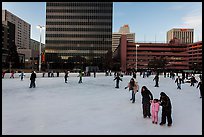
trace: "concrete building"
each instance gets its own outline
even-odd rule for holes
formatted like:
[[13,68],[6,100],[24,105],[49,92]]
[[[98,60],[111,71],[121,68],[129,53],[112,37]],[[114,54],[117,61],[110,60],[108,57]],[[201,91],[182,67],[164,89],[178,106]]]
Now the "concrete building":
[[112,34],[112,52],[114,52],[117,47],[118,47],[120,43],[120,39],[122,35],[126,35],[127,37],[128,42],[135,42],[135,33],[130,33],[130,29],[128,25],[127,24],[121,27],[120,28],[119,32],[116,32]]
[[51,69],[58,69],[59,67],[63,69],[72,69],[76,67],[85,69],[86,66],[98,66],[100,70],[108,68],[107,61],[111,59],[111,56],[106,56],[111,53],[112,43],[112,18],[113,2],[46,2],[46,46],[45,50],[46,62]]
[[167,43],[168,43],[174,38],[175,38],[179,39],[181,43],[187,44],[195,42],[194,41],[194,29],[184,28],[186,29],[182,28],[174,28],[170,30],[167,32]]
[[7,10],[2,10],[2,21],[8,21],[14,24],[15,24],[15,43],[17,47],[17,49],[27,49],[29,48],[30,40],[30,33],[31,25],[25,21],[13,14]]

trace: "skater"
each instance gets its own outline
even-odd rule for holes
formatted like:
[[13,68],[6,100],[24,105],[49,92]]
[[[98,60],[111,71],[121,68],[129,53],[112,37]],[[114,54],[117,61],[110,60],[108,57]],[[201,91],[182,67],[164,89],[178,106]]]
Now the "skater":
[[160,104],[159,105],[159,100],[157,99],[152,100],[150,101],[151,105],[152,119],[152,123],[155,124],[153,123],[157,124],[158,122],[158,115]]
[[96,71],[94,69],[94,79],[96,76]]
[[30,77],[31,83],[30,82],[30,87],[28,88],[32,88],[33,87],[34,89],[36,85],[35,84],[36,75],[34,71],[32,71],[32,73]]
[[168,125],[169,126],[173,125],[172,124],[171,111],[171,108],[172,110],[170,98],[163,92],[161,92],[160,95],[160,103],[161,101],[160,105],[162,106],[162,116],[160,125],[162,125],[166,124],[166,119],[167,117]]
[[151,115],[150,110],[150,100],[153,100],[153,96],[151,92],[148,90],[146,86],[143,86],[141,90],[142,100],[143,112],[143,116],[145,119],[148,115],[149,119]]
[[80,78],[78,82],[78,83],[82,83],[82,75],[83,75],[81,70],[80,69],[78,77]]
[[123,81],[122,80],[120,77],[118,72],[117,75],[113,81],[116,80],[116,87],[114,88],[119,88],[119,81]]
[[190,79],[191,85],[189,86],[193,86],[195,85],[193,84],[198,82],[193,75]]
[[184,80],[180,78],[180,76],[178,76],[178,77],[175,81],[176,84],[177,82],[177,89],[180,89],[181,91],[181,84],[183,81]]
[[18,76],[21,78],[21,82],[22,81],[25,75],[23,71],[22,71],[20,75]]
[[156,85],[155,83],[155,87],[159,87],[159,82],[158,84],[159,80],[159,74],[156,74],[156,75],[153,80],[154,81],[155,79]]
[[199,86],[200,94],[200,98],[202,98],[202,91],[203,93],[202,88],[202,79],[200,79],[200,81],[197,86],[197,89]]
[[184,84],[185,76],[185,72],[182,72],[182,81]]
[[12,69],[10,78],[14,78],[14,71]]
[[135,103],[135,95],[138,91],[139,87],[137,81],[136,83],[132,77],[130,81],[131,82],[129,82],[127,87],[125,87],[125,89],[129,88],[129,92],[131,89],[132,93],[132,98],[129,100],[132,100],[132,103]]
[[64,75],[65,81],[65,83],[67,83],[68,71],[65,71],[65,77]]
[[136,74],[137,73],[133,72],[133,78],[136,79]]

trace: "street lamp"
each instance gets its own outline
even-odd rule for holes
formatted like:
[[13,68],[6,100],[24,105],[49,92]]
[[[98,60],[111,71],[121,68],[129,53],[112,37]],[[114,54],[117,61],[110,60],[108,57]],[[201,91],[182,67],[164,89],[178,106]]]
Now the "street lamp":
[[137,47],[139,47],[138,43],[137,45],[136,43],[136,74],[137,72]]
[[40,29],[40,39],[39,52],[39,73],[41,70],[41,33],[43,28],[44,30],[45,26],[38,25],[37,28],[38,29]]

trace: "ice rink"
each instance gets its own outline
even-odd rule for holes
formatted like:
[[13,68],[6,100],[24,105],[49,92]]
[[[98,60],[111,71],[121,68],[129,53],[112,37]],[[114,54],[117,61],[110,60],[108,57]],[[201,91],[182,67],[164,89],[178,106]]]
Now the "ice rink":
[[[191,87],[189,83],[182,84],[182,90],[178,90],[176,84],[172,79],[163,77],[163,75],[160,75],[159,87],[154,87],[156,81],[153,81],[154,75],[153,75],[148,78],[143,78],[137,75],[137,79],[140,87],[139,91],[136,95],[136,101],[134,104],[130,102],[131,92],[124,88],[128,83],[131,77],[132,76],[123,76],[121,81],[119,90],[115,88],[114,76],[106,76],[103,74],[97,74],[97,78],[89,77],[83,77],[83,84],[78,84],[79,77],[71,74],[68,78],[68,83],[64,83],[64,77],[43,77],[38,74],[36,81],[37,88],[29,88],[30,81],[29,78],[30,74],[26,74],[25,80],[21,81],[19,77],[12,79],[8,78],[2,79],[2,135],[20,135],[24,134],[35,135],[76,135],[74,134],[81,135],[202,135],[202,100],[200,97],[199,89],[196,88],[197,84],[196,82],[195,87]],[[171,100],[172,106],[172,115],[173,123],[171,127],[152,124],[151,118],[143,118],[141,99],[141,86],[146,86],[152,93],[155,98],[159,98],[162,91],[166,93]],[[159,124],[161,121],[161,108],[160,106],[159,117]],[[195,78],[199,81],[198,77]]]

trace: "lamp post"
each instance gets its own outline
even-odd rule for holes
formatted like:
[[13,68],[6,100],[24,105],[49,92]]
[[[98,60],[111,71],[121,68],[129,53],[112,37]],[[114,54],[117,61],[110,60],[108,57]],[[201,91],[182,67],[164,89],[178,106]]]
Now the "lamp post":
[[136,74],[137,72],[137,47],[139,47],[138,43],[137,45],[136,43]]
[[43,28],[44,30],[44,26],[38,25],[37,28],[40,29],[40,39],[39,52],[39,73],[41,70],[41,33]]

